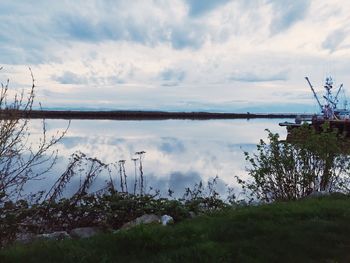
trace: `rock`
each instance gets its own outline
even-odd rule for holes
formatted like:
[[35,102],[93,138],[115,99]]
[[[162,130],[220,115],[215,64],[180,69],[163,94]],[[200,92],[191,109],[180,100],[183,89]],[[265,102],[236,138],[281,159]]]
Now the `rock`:
[[71,238],[69,234],[65,231],[58,231],[56,232],[40,234],[35,235],[34,233],[20,233],[16,234],[16,242],[23,244],[28,244],[37,240],[58,240],[69,239]]
[[128,222],[122,225],[123,226],[119,229],[125,229],[126,230],[131,228],[137,225],[135,223],[134,221],[129,221],[131,222]]
[[137,225],[142,224],[159,223],[160,221],[159,216],[158,216],[154,214],[146,214],[139,217],[134,220]]
[[160,223],[160,217],[154,214],[146,214],[139,217],[132,221],[126,223],[120,228],[124,229],[128,229],[134,227],[138,225],[144,224],[159,223]]
[[36,240],[41,239],[56,240],[60,240],[67,239],[71,238],[69,234],[65,231],[56,231],[58,232],[48,233],[40,234],[35,236],[35,238]]
[[35,239],[36,235],[32,233],[17,233],[16,235],[16,239],[15,241],[22,244],[27,244],[33,242]]
[[162,215],[164,216],[161,216],[160,220],[162,225],[165,226],[171,224],[175,223],[174,222],[174,220],[171,216],[167,215]]
[[94,236],[103,232],[100,228],[96,227],[83,227],[79,228],[76,228],[70,231],[70,236],[73,238],[88,238]]

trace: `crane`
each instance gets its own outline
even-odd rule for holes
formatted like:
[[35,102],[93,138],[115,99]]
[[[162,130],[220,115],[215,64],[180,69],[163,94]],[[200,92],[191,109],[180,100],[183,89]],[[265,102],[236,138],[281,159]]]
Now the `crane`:
[[323,111],[323,107],[319,100],[319,98],[318,98],[316,93],[311,83],[310,82],[308,77],[305,77],[305,78],[307,81],[312,91],[315,98],[316,99],[321,110],[322,113]]
[[334,101],[338,101],[338,96],[343,86],[343,84],[341,84],[334,99]]

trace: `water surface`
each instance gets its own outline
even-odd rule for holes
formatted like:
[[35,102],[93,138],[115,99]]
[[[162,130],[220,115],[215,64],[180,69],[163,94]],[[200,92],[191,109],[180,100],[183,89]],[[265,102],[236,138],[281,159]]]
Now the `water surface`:
[[[246,164],[243,151],[252,152],[261,138],[266,138],[266,129],[280,133],[282,139],[286,134],[285,128],[277,126],[281,120],[275,119],[255,119],[251,120],[237,119],[234,120],[182,120],[136,121],[84,120],[73,120],[66,135],[57,146],[59,157],[58,163],[43,184],[37,183],[33,187],[45,188],[63,171],[68,162],[68,158],[73,152],[81,151],[89,156],[97,158],[106,163],[111,163],[126,160],[125,166],[129,180],[129,184],[133,184],[134,170],[134,164],[131,160],[137,151],[146,151],[143,162],[144,173],[147,187],[157,188],[165,192],[169,188],[179,195],[183,192],[186,187],[191,187],[201,180],[205,182],[217,176],[219,177],[218,191],[225,192],[225,185],[235,186],[234,176],[247,177]],[[47,126],[50,133],[62,129],[67,126],[67,121],[61,120],[47,120]],[[33,126],[36,134],[40,133],[40,122],[36,120]],[[102,185],[107,176],[105,173],[95,184]],[[117,186],[118,175],[116,171],[113,175]]]

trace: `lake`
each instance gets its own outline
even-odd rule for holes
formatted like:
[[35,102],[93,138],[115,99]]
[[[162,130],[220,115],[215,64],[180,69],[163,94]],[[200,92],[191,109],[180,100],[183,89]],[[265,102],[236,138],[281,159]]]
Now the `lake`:
[[[59,158],[56,165],[44,180],[30,184],[30,190],[34,191],[46,188],[57,179],[57,175],[62,174],[68,164],[69,156],[76,151],[80,151],[91,157],[95,157],[106,163],[116,163],[120,160],[126,160],[125,169],[128,177],[129,189],[132,188],[135,169],[133,159],[136,151],[145,151],[143,162],[144,177],[147,188],[160,189],[164,196],[169,188],[178,196],[182,195],[186,187],[191,187],[200,181],[206,182],[217,176],[219,177],[217,189],[221,194],[225,193],[227,186],[236,187],[234,176],[247,177],[246,168],[247,164],[244,157],[243,151],[253,152],[261,138],[266,139],[267,135],[265,129],[269,129],[273,132],[278,132],[283,139],[286,135],[286,129],[277,124],[287,119],[235,119],[233,120],[174,120],[144,121],[79,120],[73,120],[66,135],[56,146]],[[64,120],[47,120],[47,128],[49,133],[53,133],[66,127],[69,122]],[[33,120],[31,126],[32,133],[34,138],[40,134],[40,120]],[[94,189],[100,188],[109,177],[108,173],[102,173],[100,177],[95,184]],[[117,167],[111,174],[117,188],[119,185],[119,178]],[[73,191],[80,178],[76,178],[72,185],[67,188],[67,194]]]

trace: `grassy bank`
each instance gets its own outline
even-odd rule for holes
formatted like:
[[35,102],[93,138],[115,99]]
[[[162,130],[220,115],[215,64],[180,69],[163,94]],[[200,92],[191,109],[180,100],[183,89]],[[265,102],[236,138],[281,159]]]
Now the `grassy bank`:
[[214,214],[202,216],[170,226],[164,227],[156,225],[138,227],[128,231],[122,231],[116,234],[107,234],[84,240],[68,240],[57,242],[40,242],[25,246],[13,246],[0,252],[0,262],[148,262],[311,262],[315,261],[328,262],[350,262],[350,198],[343,196],[333,196],[321,198],[311,198],[300,201],[234,209],[230,209]]

